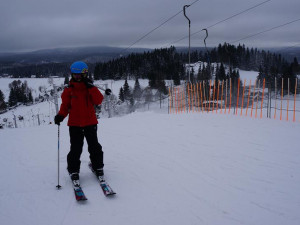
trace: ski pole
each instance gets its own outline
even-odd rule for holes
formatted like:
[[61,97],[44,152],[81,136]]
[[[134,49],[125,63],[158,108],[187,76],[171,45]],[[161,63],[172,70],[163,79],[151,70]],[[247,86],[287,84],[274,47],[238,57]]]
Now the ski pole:
[[59,168],[59,156],[60,142],[60,125],[58,125],[58,183],[57,187],[56,185],[57,189],[61,188],[60,184],[59,183],[59,173],[60,175]]

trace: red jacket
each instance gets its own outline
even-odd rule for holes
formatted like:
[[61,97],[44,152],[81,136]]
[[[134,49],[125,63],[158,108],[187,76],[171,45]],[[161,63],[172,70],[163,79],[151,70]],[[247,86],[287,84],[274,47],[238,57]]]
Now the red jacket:
[[95,112],[94,105],[101,105],[103,98],[103,96],[96,86],[88,89],[83,82],[75,82],[71,80],[69,87],[65,88],[61,96],[62,100],[62,103],[58,114],[65,117],[69,114],[68,126],[74,126],[83,127],[98,124],[98,120],[97,120]]

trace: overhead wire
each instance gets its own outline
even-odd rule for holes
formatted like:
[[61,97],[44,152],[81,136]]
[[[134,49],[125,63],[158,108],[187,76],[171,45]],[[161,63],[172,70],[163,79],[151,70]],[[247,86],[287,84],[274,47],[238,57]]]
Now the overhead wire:
[[[141,37],[132,43],[131,45],[124,49],[122,51],[120,54],[126,51],[133,46],[142,40],[153,32],[161,27],[168,22],[174,18],[178,15],[182,13],[183,9],[181,10],[172,16],[156,27],[151,30]],[[189,5],[191,6],[199,1],[200,0],[196,0]]]
[[273,27],[268,29],[254,34],[249,35],[243,38],[230,42],[228,43],[232,44],[240,41],[243,40],[259,35],[273,30],[277,29],[290,24],[295,22],[300,21],[300,18],[292,21],[290,21],[289,22]]
[[[244,13],[249,11],[262,5],[268,2],[273,1],[271,0],[267,0],[265,1],[264,1],[260,3],[246,9],[240,12],[228,17],[217,22],[205,28],[204,29],[212,28],[213,27],[219,24],[231,19]],[[180,39],[171,43],[172,44],[168,44],[168,46],[172,45],[181,41],[189,37],[190,36],[185,36]],[[203,29],[202,29],[200,30],[195,32],[191,34],[191,36],[196,35],[194,34],[200,33]]]
[[[219,21],[205,28],[195,32],[190,35],[192,36],[206,29],[211,28],[219,24],[229,20],[233,18],[249,11],[265,4],[273,0],[266,0],[248,8],[244,10],[226,18]],[[181,10],[166,20],[156,27],[154,28],[138,39],[129,46],[127,48],[123,49],[119,55],[123,55],[121,54],[126,51],[139,42],[145,38],[153,32],[158,29],[184,11],[182,10]],[[244,40],[258,35],[274,30],[290,24],[296,22],[300,20],[300,18],[295,20],[294,20],[271,28],[257,33],[253,34],[247,36],[234,41],[228,43],[232,44],[242,40]],[[168,44],[168,46],[172,45],[187,38],[188,38],[188,36],[184,36],[184,37],[170,44]],[[190,4],[190,6],[198,2],[200,0],[196,0]]]

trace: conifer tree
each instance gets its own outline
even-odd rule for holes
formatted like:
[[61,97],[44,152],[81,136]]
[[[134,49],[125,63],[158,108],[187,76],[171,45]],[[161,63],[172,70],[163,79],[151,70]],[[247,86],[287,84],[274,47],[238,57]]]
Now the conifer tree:
[[9,106],[15,106],[17,103],[17,95],[15,89],[11,88],[10,91],[8,103],[9,103]]
[[69,77],[70,76],[66,75],[65,74],[64,85],[68,85],[69,83]]
[[125,79],[125,82],[123,86],[124,96],[124,100],[129,100],[131,96],[130,87],[129,87],[127,79]]
[[137,100],[139,100],[141,96],[142,92],[142,88],[141,90],[140,84],[138,79],[137,77],[134,85],[133,94],[133,98]]
[[30,89],[28,96],[28,102],[29,102],[33,103],[33,99],[32,92]]
[[124,102],[125,100],[124,95],[124,91],[122,87],[121,86],[119,93],[119,97],[120,101]]
[[178,71],[175,71],[173,77],[172,75],[173,79],[174,85],[180,85],[180,75]]
[[5,102],[5,97],[2,91],[0,89],[0,111],[4,110],[8,107],[7,106]]
[[225,80],[226,79],[226,75],[224,65],[222,62],[219,69],[218,79],[221,80]]

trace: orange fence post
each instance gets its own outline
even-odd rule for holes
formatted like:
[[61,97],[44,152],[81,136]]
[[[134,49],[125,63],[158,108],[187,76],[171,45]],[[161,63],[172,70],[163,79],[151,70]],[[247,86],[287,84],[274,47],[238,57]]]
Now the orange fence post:
[[176,97],[176,112],[179,113],[179,100],[178,91],[178,87],[175,88],[175,93],[174,93]]
[[228,115],[230,113],[231,105],[231,94],[232,86],[231,77],[230,80],[230,100],[229,104]]
[[288,77],[288,93],[287,106],[287,117],[286,119],[288,122],[289,118],[289,99],[290,85],[290,81]]
[[182,112],[186,112],[184,110],[185,106],[185,102],[184,95],[185,89],[183,85],[181,88],[181,100],[182,98],[181,103],[181,108],[182,106],[181,111]]
[[199,93],[200,87],[197,87],[201,85],[200,84],[199,82],[197,83],[196,84],[197,89],[196,87],[197,91],[197,98],[198,108],[198,112],[200,112],[200,105],[199,101],[200,103],[200,98]]
[[283,88],[284,80],[282,77],[282,82],[281,95],[281,103],[280,116],[280,120],[282,120],[282,108],[283,94]]
[[275,106],[274,115],[274,119],[276,119],[276,115],[277,105],[277,80],[275,76]]
[[182,113],[182,96],[181,87],[182,86],[178,87],[178,91],[179,105],[179,112]]
[[219,96],[219,92],[220,80],[218,80],[217,93],[217,97],[216,101],[217,99],[216,104],[216,113],[218,113],[218,108]]
[[175,106],[174,104],[176,115],[178,112],[178,105],[177,92],[177,87],[174,87],[174,91],[175,101]]
[[209,90],[209,100],[208,113],[210,111],[210,107],[211,95],[211,81],[210,79]]
[[206,103],[207,101],[206,100],[206,96],[205,91],[206,93],[205,88],[205,81],[203,81],[203,101],[205,102],[204,105],[204,111],[207,111]]
[[264,96],[265,82],[265,78],[263,81],[263,89],[262,94],[261,107],[261,111],[260,118],[262,118],[263,104]]
[[[256,107],[255,118],[257,118],[257,111],[258,107],[259,93],[260,93],[258,90],[257,96]],[[258,89],[260,86],[260,80],[258,80]]]
[[226,80],[225,91],[225,108],[224,113],[226,114],[227,105],[228,95],[227,97],[228,85],[228,79]]
[[244,83],[243,90],[242,99],[241,110],[241,114],[240,115],[242,116],[243,105],[244,101],[244,95],[245,89],[246,79],[244,79]]
[[224,80],[222,81],[221,94],[221,112],[220,112],[222,115],[223,106],[222,102],[223,104],[223,92],[224,84]]
[[[195,98],[194,102],[196,103],[194,103],[196,109],[197,106],[197,99],[196,88],[196,84],[194,84],[194,96],[195,96],[194,100]],[[197,111],[195,108],[196,113]]]
[[191,89],[192,85],[190,82],[189,87],[189,91],[190,105],[190,111],[191,113],[193,108],[191,107],[193,107],[192,104],[192,87]]
[[296,104],[296,99],[297,85],[297,78],[295,78],[295,86],[294,101],[294,107],[293,118],[293,122],[297,121],[296,120],[295,118]]
[[176,87],[175,91],[176,99],[177,113],[180,113],[180,100],[179,97],[180,99],[179,92],[179,87]]
[[235,114],[236,112],[236,116],[238,114],[238,110],[239,96],[239,90],[240,84],[240,80],[238,77],[238,83],[237,96],[236,110]]
[[193,97],[193,85],[191,82],[190,87],[190,91],[191,99],[190,104],[191,102],[191,108],[192,112],[194,112],[194,108],[193,99],[194,95]]
[[201,104],[201,110],[203,113],[203,101],[202,88],[202,82],[200,82],[200,90]]
[[216,80],[214,80],[213,87],[213,97],[212,102],[213,106],[212,107],[212,113],[214,111],[215,99],[215,92]]
[[[258,90],[256,101],[256,105],[255,114],[255,118],[257,118],[257,112],[258,106],[259,92],[261,91]],[[256,87],[260,88],[260,80],[258,80],[258,86]]]
[[190,92],[189,83],[187,83],[188,97],[188,112],[190,112]]
[[180,103],[181,99],[180,92],[180,87],[177,87],[177,106],[178,110],[177,108],[178,113],[181,113],[180,109],[181,111],[180,107],[181,107]]
[[251,118],[252,116],[253,110],[255,98],[256,86],[256,84],[257,80],[255,80],[253,91],[252,105],[251,110]]
[[194,112],[194,94],[193,89],[193,85],[191,82],[191,102],[192,112]]
[[247,106],[246,113],[246,117],[247,115],[249,104],[250,99],[251,87],[251,80],[250,80],[248,93]]
[[186,106],[187,104],[185,96],[185,85],[183,85],[183,90],[182,94],[183,100],[183,108],[184,114],[186,112],[185,109],[186,111]]
[[169,112],[171,115],[171,87],[169,87]]

